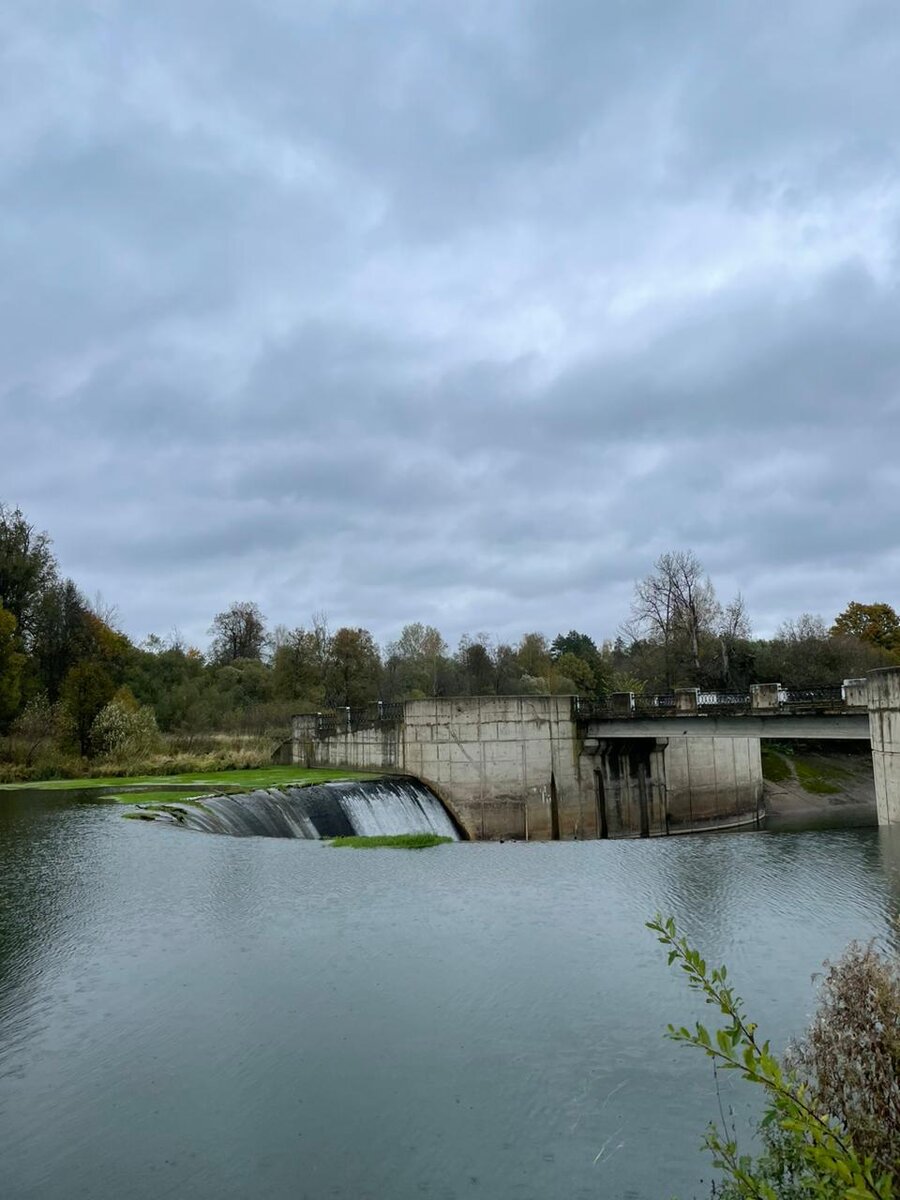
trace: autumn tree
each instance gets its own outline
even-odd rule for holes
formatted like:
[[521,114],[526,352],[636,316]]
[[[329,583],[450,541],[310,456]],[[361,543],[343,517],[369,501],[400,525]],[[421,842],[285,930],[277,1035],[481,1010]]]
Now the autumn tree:
[[892,606],[886,603],[863,604],[852,600],[835,621],[829,632],[835,636],[843,635],[854,637],[888,651],[900,651],[900,618]]
[[235,602],[227,609],[215,616],[209,631],[213,638],[210,651],[213,661],[222,666],[240,659],[260,660],[266,641],[265,619],[258,606],[252,602]]

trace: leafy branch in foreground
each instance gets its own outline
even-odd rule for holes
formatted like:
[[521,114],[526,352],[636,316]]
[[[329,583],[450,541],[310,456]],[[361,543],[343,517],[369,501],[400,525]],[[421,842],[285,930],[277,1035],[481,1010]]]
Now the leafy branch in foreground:
[[795,1072],[783,1066],[766,1041],[759,1041],[756,1025],[745,1014],[742,1000],[728,980],[725,966],[711,968],[678,932],[674,920],[658,914],[647,926],[668,949],[668,964],[680,966],[691,989],[703,995],[705,1001],[725,1018],[723,1027],[711,1031],[698,1021],[693,1028],[668,1026],[668,1035],[673,1041],[701,1049],[721,1069],[737,1071],[746,1081],[762,1086],[766,1093],[766,1109],[760,1125],[766,1151],[758,1161],[739,1153],[735,1138],[711,1125],[705,1139],[716,1167],[724,1172],[726,1182],[720,1193],[726,1196],[759,1200],[837,1200],[892,1200],[894,1193],[893,1171],[881,1171],[872,1156],[858,1152],[847,1129],[824,1106]]

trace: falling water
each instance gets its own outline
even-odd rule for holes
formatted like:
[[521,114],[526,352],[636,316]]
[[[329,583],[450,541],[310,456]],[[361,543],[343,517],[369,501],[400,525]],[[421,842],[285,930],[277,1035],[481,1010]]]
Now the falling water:
[[174,803],[142,811],[141,816],[206,832],[238,836],[315,839],[357,835],[363,836],[432,833],[458,840],[457,830],[437,796],[417,780],[405,778],[382,778],[368,781],[339,781],[309,786],[262,789],[248,793],[209,796],[188,804]]

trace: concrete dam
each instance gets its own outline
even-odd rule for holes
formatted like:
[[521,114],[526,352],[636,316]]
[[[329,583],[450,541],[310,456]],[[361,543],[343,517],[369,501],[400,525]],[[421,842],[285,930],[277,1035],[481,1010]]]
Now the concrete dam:
[[645,697],[619,692],[598,705],[569,696],[506,696],[439,698],[294,717],[291,754],[296,765],[338,767],[413,776],[438,796],[464,834],[473,839],[582,839],[653,836],[756,824],[764,814],[761,739],[868,739],[871,743],[879,824],[900,823],[900,668],[891,668],[830,688],[791,690],[776,684],[754,685],[747,694],[704,693],[697,689],[678,689],[669,695]]

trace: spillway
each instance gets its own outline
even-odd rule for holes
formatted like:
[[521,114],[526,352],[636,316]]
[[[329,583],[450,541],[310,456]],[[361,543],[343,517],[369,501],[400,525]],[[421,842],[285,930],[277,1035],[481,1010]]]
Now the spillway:
[[438,797],[419,781],[403,777],[360,781],[338,781],[315,785],[254,790],[248,793],[206,796],[191,803],[173,803],[142,810],[140,816],[204,832],[242,837],[257,836],[277,838],[325,839],[351,835],[367,836],[430,833],[458,840],[458,832]]

